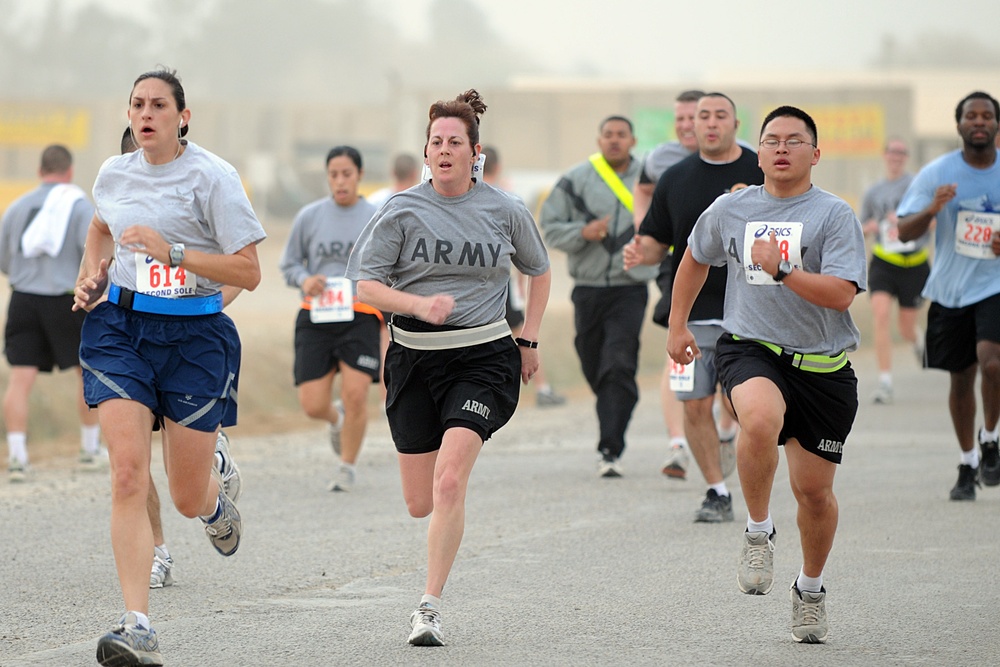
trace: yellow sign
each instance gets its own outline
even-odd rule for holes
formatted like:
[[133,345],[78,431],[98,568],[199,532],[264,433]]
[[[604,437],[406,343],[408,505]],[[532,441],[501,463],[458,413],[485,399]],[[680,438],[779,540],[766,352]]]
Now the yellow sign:
[[885,141],[885,123],[884,110],[881,105],[871,104],[867,105],[832,105],[812,107],[805,109],[815,121],[818,129],[820,148],[824,157],[877,157],[881,155]]
[[49,106],[22,104],[0,104],[0,147],[35,146],[43,147],[52,144],[61,144],[71,149],[81,149],[86,147],[89,141],[91,130],[91,114],[89,110],[81,108],[53,108]]

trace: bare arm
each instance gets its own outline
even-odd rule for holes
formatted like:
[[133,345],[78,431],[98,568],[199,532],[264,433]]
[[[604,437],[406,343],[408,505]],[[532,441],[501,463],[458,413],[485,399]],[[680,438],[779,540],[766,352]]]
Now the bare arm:
[[693,335],[688,328],[687,324],[691,309],[707,278],[710,266],[695,261],[689,246],[685,251],[675,274],[671,296],[671,305],[668,326],[667,351],[670,357],[678,363],[688,364],[701,354]]
[[[261,275],[256,245],[250,244],[233,254],[223,255],[208,253],[186,248],[184,260],[180,265],[184,269],[204,278],[220,283],[253,291],[260,282]],[[170,264],[169,256],[171,245],[158,232],[149,227],[141,225],[134,225],[125,230],[118,243],[134,252],[147,254],[163,264]]]
[[633,209],[634,223],[636,230],[638,230],[650,207],[655,187],[655,183],[639,183],[637,180],[633,193]]
[[[796,294],[812,304],[842,312],[847,310],[857,294],[857,286],[852,282],[835,276],[812,273],[796,268],[784,278],[782,283]],[[777,273],[781,255],[773,230],[768,240],[759,239],[755,241],[751,249],[751,259],[753,263],[759,264],[764,271],[772,276]]]
[[88,229],[85,247],[76,286],[74,292],[74,311],[83,309],[88,310],[93,307],[102,296],[107,286],[107,270],[114,253],[114,240],[108,226],[102,221],[95,214]]
[[[551,283],[551,269],[537,276],[529,276],[525,308],[525,319],[521,332],[521,337],[531,341],[538,341],[542,317],[548,300]],[[521,378],[523,383],[527,384],[540,367],[539,350],[525,347],[519,347],[522,361]]]
[[906,216],[898,220],[898,236],[901,241],[915,240],[927,232],[935,218],[942,208],[955,197],[957,185],[953,184],[939,186],[936,190],[934,197],[929,205],[921,211]]
[[359,280],[357,284],[358,300],[386,312],[403,313],[409,314],[426,322],[437,325],[443,324],[448,315],[452,312],[455,302],[452,296],[445,294],[439,294],[425,297],[393,289],[377,281],[371,280]]
[[624,269],[629,270],[638,265],[655,265],[661,263],[666,256],[668,247],[650,236],[637,234],[630,243],[623,248]]

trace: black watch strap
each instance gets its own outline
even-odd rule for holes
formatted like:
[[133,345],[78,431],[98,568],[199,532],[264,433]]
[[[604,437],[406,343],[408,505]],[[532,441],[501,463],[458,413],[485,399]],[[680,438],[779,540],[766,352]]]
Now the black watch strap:
[[514,339],[516,344],[519,346],[534,349],[538,348],[538,341],[532,341],[522,338],[518,337]]

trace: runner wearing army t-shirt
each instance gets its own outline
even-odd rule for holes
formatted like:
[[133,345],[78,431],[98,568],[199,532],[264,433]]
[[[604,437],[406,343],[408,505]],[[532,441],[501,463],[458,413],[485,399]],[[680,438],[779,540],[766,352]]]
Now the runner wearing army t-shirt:
[[[510,419],[518,402],[518,378],[526,384],[538,368],[537,339],[550,285],[549,258],[530,213],[519,199],[472,178],[472,170],[480,154],[479,117],[487,107],[474,89],[450,101],[439,101],[430,107],[425,154],[432,180],[390,197],[363,231],[349,261],[347,277],[358,281],[358,295],[365,302],[392,313],[391,340],[385,362],[387,393],[386,412],[399,460],[404,499],[412,517],[430,517],[428,532],[428,566],[425,592],[417,609],[411,614],[409,644],[429,646],[442,645],[440,597],[464,533],[465,498],[469,477],[483,443]],[[529,277],[523,329],[515,343],[504,316],[511,266]]]
[[701,351],[686,323],[693,303],[707,276],[710,265],[727,265],[728,273],[723,327],[726,332],[716,344],[716,365],[721,382],[730,397],[741,426],[737,451],[738,472],[749,514],[737,579],[743,593],[764,595],[772,589],[775,530],[769,510],[771,491],[779,458],[777,445],[784,445],[791,486],[797,502],[803,566],[791,589],[794,640],[809,643],[824,643],[828,634],[822,573],[836,533],[838,510],[832,482],[858,408],[857,381],[846,354],[858,346],[860,335],[847,310],[858,292],[866,289],[865,246],[860,223],[846,202],[811,185],[811,169],[820,159],[815,122],[803,110],[783,106],[769,113],[762,126],[759,159],[765,182],[721,197],[698,219],[675,277],[667,350],[676,362],[689,364]]
[[[361,155],[354,147],[341,145],[329,150],[325,165],[331,195],[307,205],[296,216],[280,265],[287,284],[300,289],[304,300],[296,318],[294,377],[300,403],[308,417],[327,421],[333,451],[340,461],[329,491],[347,492],[354,488],[357,462],[368,421],[367,400],[370,386],[380,380],[380,344],[381,312],[355,298],[353,283],[344,277],[349,256],[359,235],[377,209],[357,192],[363,172]],[[332,403],[334,376],[341,375],[340,399]]]

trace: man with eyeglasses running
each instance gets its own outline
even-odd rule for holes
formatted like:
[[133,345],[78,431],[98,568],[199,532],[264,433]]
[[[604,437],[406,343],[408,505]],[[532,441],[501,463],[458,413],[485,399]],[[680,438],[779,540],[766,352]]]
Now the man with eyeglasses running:
[[[963,147],[938,158],[921,169],[898,206],[900,240],[906,241],[922,236],[935,218],[935,260],[922,295],[929,300],[926,341],[926,366],[950,372],[949,409],[961,452],[958,480],[950,493],[951,500],[975,500],[979,481],[988,486],[1000,486],[1000,259],[1000,166],[996,144],[1000,107],[996,98],[977,90],[959,101],[954,115]],[[984,424],[976,439],[975,428],[976,411],[975,379],[980,369]]]
[[864,238],[860,223],[847,202],[811,184],[811,169],[820,159],[815,122],[805,111],[785,105],[770,112],[762,123],[759,162],[765,182],[718,198],[697,220],[675,278],[667,348],[675,362],[688,364],[702,353],[688,325],[689,314],[712,266],[728,266],[723,334],[716,343],[716,368],[740,423],[736,462],[749,515],[736,579],[742,593],[764,595],[773,587],[773,556],[776,533],[768,506],[782,444],[785,449],[791,487],[796,498],[803,564],[791,587],[793,640],[821,644],[828,636],[823,572],[835,536],[839,509],[833,490],[834,475],[857,412],[857,380],[845,353],[857,348],[861,336],[847,309],[867,284]]

